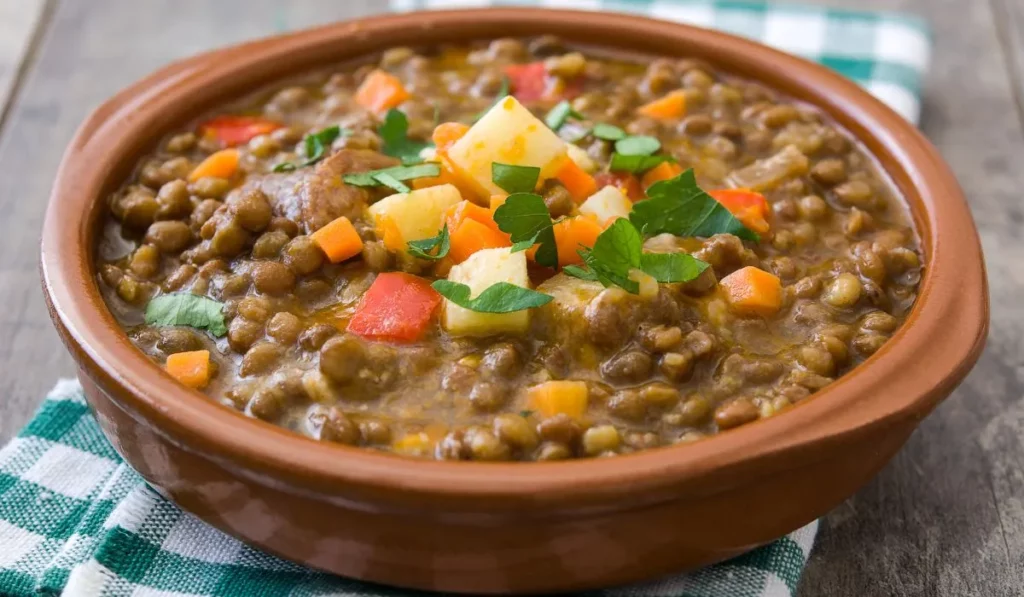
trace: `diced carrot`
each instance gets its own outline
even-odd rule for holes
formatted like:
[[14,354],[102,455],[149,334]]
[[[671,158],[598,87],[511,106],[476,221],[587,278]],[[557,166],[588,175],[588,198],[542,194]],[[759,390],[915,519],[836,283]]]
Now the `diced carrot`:
[[556,177],[569,192],[573,199],[578,204],[584,201],[598,190],[598,186],[593,176],[585,171],[571,159],[567,159],[562,166],[556,173]]
[[639,180],[632,174],[624,172],[607,172],[596,175],[595,179],[599,188],[606,186],[614,186],[619,189],[633,202],[639,201],[645,197],[644,192]]
[[311,235],[312,240],[322,249],[332,263],[338,263],[360,254],[363,248],[363,242],[353,225],[347,217],[341,216],[319,229]]
[[644,173],[641,180],[642,185],[645,190],[655,183],[663,180],[667,180],[679,175],[683,170],[679,164],[670,162],[663,162]]
[[470,126],[457,122],[446,122],[437,125],[434,130],[432,136],[432,140],[439,152],[445,151],[468,132]]
[[210,354],[208,350],[191,351],[175,353],[168,356],[166,361],[165,368],[168,373],[185,386],[195,389],[201,389],[209,383],[211,373],[210,368]]
[[493,218],[493,212],[489,209],[475,204],[469,201],[462,201],[448,208],[445,218],[450,231],[459,227],[465,219],[472,219],[488,227],[497,232],[502,232]]
[[675,90],[660,98],[652,101],[638,108],[638,113],[645,116],[658,120],[668,120],[681,118],[685,115],[686,109],[686,96],[682,90]]
[[588,403],[588,389],[586,383],[581,381],[566,381],[548,381],[529,388],[527,395],[528,406],[545,417],[552,417],[558,414],[564,414],[570,417],[578,419],[585,414]]
[[559,266],[582,263],[582,259],[578,253],[578,249],[582,247],[593,247],[599,234],[603,231],[603,227],[594,218],[585,216],[578,216],[562,219],[554,225],[554,232],[558,254]]
[[223,146],[230,147],[244,143],[261,134],[267,134],[282,127],[282,123],[260,117],[252,116],[221,115],[204,122],[198,127],[202,136],[217,139]]
[[725,207],[749,229],[760,234],[768,232],[770,228],[767,217],[769,206],[767,201],[763,194],[747,189],[722,189],[709,191],[710,195]]
[[456,265],[466,260],[474,253],[482,249],[507,247],[512,245],[508,235],[498,230],[493,229],[486,225],[474,219],[467,218],[462,220],[456,228],[450,230],[450,247],[449,256]]
[[773,315],[782,307],[782,287],[779,278],[772,274],[753,266],[747,266],[728,275],[720,281],[726,299],[733,311],[740,315],[753,315],[765,317]]
[[207,157],[192,170],[188,177],[190,182],[194,182],[205,177],[231,178],[237,170],[239,159],[239,151],[236,149],[223,149],[212,154]]
[[411,97],[398,78],[380,69],[371,72],[364,80],[355,94],[355,101],[361,106],[373,112],[381,112],[399,105]]

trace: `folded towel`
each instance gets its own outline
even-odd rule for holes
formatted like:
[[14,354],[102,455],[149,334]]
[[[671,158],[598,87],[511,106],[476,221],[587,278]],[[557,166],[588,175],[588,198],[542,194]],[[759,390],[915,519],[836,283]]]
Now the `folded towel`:
[[[36,415],[15,440],[0,450],[0,595],[18,597],[62,594],[68,597],[175,596],[196,595],[217,597],[336,595],[368,597],[405,595],[414,593],[346,579],[293,564],[251,548],[209,526],[160,497],[115,453],[90,413],[78,382],[64,379],[48,395]],[[589,593],[612,596],[717,597],[721,596],[786,597],[793,595],[814,539],[817,523],[813,523],[783,538],[725,563],[691,573],[631,587]]]
[[[19,597],[40,595],[99,596],[207,596],[346,595],[372,597],[413,593],[346,579],[294,565],[253,549],[210,527],[161,498],[113,452],[89,412],[77,381],[60,381],[22,433],[0,452],[0,594]],[[918,121],[920,83],[928,64],[931,40],[926,25],[909,16],[727,0],[537,0],[520,4],[628,11],[730,31],[824,64],[857,81],[912,122]],[[770,544],[729,561],[691,573],[634,586],[589,593],[608,596],[711,597],[787,597],[794,594],[814,539],[818,523],[813,523]],[[393,10],[487,5],[488,1],[426,0],[389,0]]]

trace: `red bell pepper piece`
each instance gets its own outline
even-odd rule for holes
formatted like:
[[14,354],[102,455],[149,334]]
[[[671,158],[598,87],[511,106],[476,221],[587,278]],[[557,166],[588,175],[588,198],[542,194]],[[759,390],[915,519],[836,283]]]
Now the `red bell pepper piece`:
[[564,87],[559,93],[551,94],[549,88],[549,81],[545,67],[542,61],[523,64],[514,64],[506,66],[504,70],[506,75],[509,79],[512,93],[519,101],[524,103],[542,100],[552,100],[573,99],[583,91],[583,77],[578,77],[564,82]]
[[259,117],[249,116],[243,116],[221,115],[200,124],[201,135],[215,137],[225,146],[230,147],[245,143],[258,135],[267,134],[284,126],[275,121]]
[[614,186],[622,191],[630,200],[635,202],[641,200],[645,197],[644,191],[639,180],[633,174],[626,172],[604,172],[594,176],[598,189],[608,186]]
[[431,286],[429,282],[416,276],[399,272],[380,273],[363,297],[347,327],[348,332],[370,339],[399,342],[411,342],[420,339],[426,330],[442,298]]
[[766,198],[760,193],[746,189],[722,189],[707,191],[711,196],[720,203],[749,229],[760,234],[767,233],[770,227],[766,219],[769,208]]

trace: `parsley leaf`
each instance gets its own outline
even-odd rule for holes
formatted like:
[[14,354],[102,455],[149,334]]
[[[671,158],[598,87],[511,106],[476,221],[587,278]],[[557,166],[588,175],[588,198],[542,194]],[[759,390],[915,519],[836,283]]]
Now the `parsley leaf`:
[[405,114],[400,110],[393,108],[387,111],[382,124],[377,131],[383,142],[382,152],[387,155],[401,159],[404,165],[410,165],[422,162],[420,155],[421,150],[433,144],[408,138],[408,120]]
[[494,218],[500,230],[509,234],[513,243],[513,252],[528,249],[536,243],[540,243],[535,257],[536,263],[549,267],[556,267],[558,262],[557,250],[551,217],[542,197],[533,193],[514,193],[495,211]]
[[616,285],[634,294],[639,292],[639,283],[629,278],[629,274],[632,269],[639,268],[641,263],[642,241],[640,234],[630,222],[624,219],[618,219],[598,236],[592,249],[581,249],[579,253],[590,270],[604,286]]
[[484,110],[475,115],[472,119],[472,122],[476,122],[480,119],[504,98],[510,94],[510,87],[511,83],[507,76],[502,78],[502,83],[493,102]]
[[531,193],[535,190],[541,171],[540,167],[520,166],[492,162],[492,181],[498,186],[509,193]]
[[603,123],[596,123],[591,132],[596,138],[611,141],[617,141],[626,137],[627,136],[624,130],[616,126]]
[[524,418],[528,418],[536,411],[527,409],[528,410],[523,410],[519,411],[519,415]]
[[643,253],[641,257],[640,269],[661,283],[670,283],[687,282],[695,279],[708,268],[709,264],[685,253]]
[[570,103],[566,100],[562,100],[545,115],[545,122],[548,127],[557,132],[569,118],[573,118],[579,120],[583,119],[583,115],[573,109]]
[[660,140],[652,136],[640,135],[642,136],[628,136],[615,142],[615,150],[618,154],[630,156],[648,156],[653,154],[661,148]]
[[626,155],[613,152],[609,166],[609,170],[614,171],[621,171],[641,174],[659,165],[664,162],[673,162],[677,161],[673,157],[666,155]]
[[306,159],[302,165],[306,166],[314,164],[322,159],[333,142],[343,133],[339,126],[334,126],[325,128],[318,132],[304,137],[304,146]]
[[435,280],[431,286],[450,301],[461,307],[477,312],[488,313],[509,313],[545,305],[552,300],[552,296],[506,282],[499,282],[488,287],[475,298],[470,298],[471,289],[467,285],[447,280]]
[[[436,163],[425,163],[411,166],[396,166],[367,172],[347,174],[343,176],[344,182],[354,186],[368,187],[383,186],[395,187],[387,182],[402,184],[398,181],[427,177],[434,177],[440,175],[440,166]],[[405,189],[398,192],[409,192],[408,186],[401,185]]]
[[597,281],[598,279],[597,275],[589,269],[575,265],[568,265],[563,268],[563,272],[566,274],[579,279],[590,281]]
[[219,301],[185,292],[161,295],[154,298],[147,304],[145,315],[145,323],[154,326],[185,326],[207,330],[216,337],[224,336],[227,332],[223,312],[224,305]]
[[634,270],[639,270],[651,276],[660,283],[674,283],[692,281],[710,266],[686,253],[648,254],[642,253],[643,243],[642,236],[633,224],[624,219],[619,219],[597,237],[593,248],[581,248],[578,252],[587,267],[567,266],[563,270],[566,274],[580,279],[600,282],[606,287],[616,285],[634,294],[639,293],[639,283],[630,276]]
[[[439,260],[447,256],[450,249],[450,240],[448,227],[446,223],[436,236],[430,238],[407,242],[407,250],[410,255],[422,259],[433,261]],[[436,248],[436,253],[430,253]]]
[[374,179],[382,185],[392,189],[399,193],[408,193],[411,189],[392,175],[386,172],[379,172],[374,175]]
[[308,134],[303,138],[304,152],[306,159],[298,165],[292,162],[283,162],[276,164],[271,171],[277,173],[295,171],[299,166],[311,166],[324,158],[332,143],[340,136],[347,135],[348,131],[336,125],[321,130],[316,133]]
[[704,191],[697,185],[694,173],[692,168],[673,178],[655,183],[647,191],[648,199],[635,203],[629,217],[630,221],[647,237],[667,232],[682,237],[708,237],[721,233],[729,233],[746,240],[759,241],[758,235],[747,228],[722,205]]

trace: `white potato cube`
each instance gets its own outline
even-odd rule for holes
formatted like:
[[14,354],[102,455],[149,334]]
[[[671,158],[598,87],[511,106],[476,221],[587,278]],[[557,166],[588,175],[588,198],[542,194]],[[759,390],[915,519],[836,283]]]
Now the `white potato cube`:
[[554,176],[567,158],[567,144],[512,96],[508,96],[496,104],[460,139],[450,147],[447,153],[447,161],[459,175],[472,185],[482,199],[486,199],[495,194],[504,194],[503,190],[492,182],[492,163],[498,163],[541,168],[540,180]]
[[[470,297],[475,298],[486,289],[496,283],[505,282],[529,289],[526,255],[525,250],[513,254],[509,248],[496,248],[477,251],[462,263],[452,267],[447,280],[464,284],[471,288]],[[530,311],[526,310],[499,314],[475,312],[459,306],[446,299],[443,314],[443,324],[449,334],[460,336],[486,336],[504,333],[525,333],[529,325]]]
[[567,152],[569,157],[575,164],[588,173],[593,173],[598,169],[598,165],[589,155],[585,150],[573,144],[567,144]]
[[379,201],[368,208],[379,234],[384,234],[386,220],[390,220],[401,236],[399,240],[402,244],[411,241],[434,237],[442,226],[446,210],[463,200],[459,192],[451,183],[415,190],[410,192],[391,195]]
[[579,210],[581,214],[592,215],[602,224],[613,218],[628,218],[629,214],[632,209],[632,203],[621,190],[614,186],[605,186],[589,197],[580,205]]

